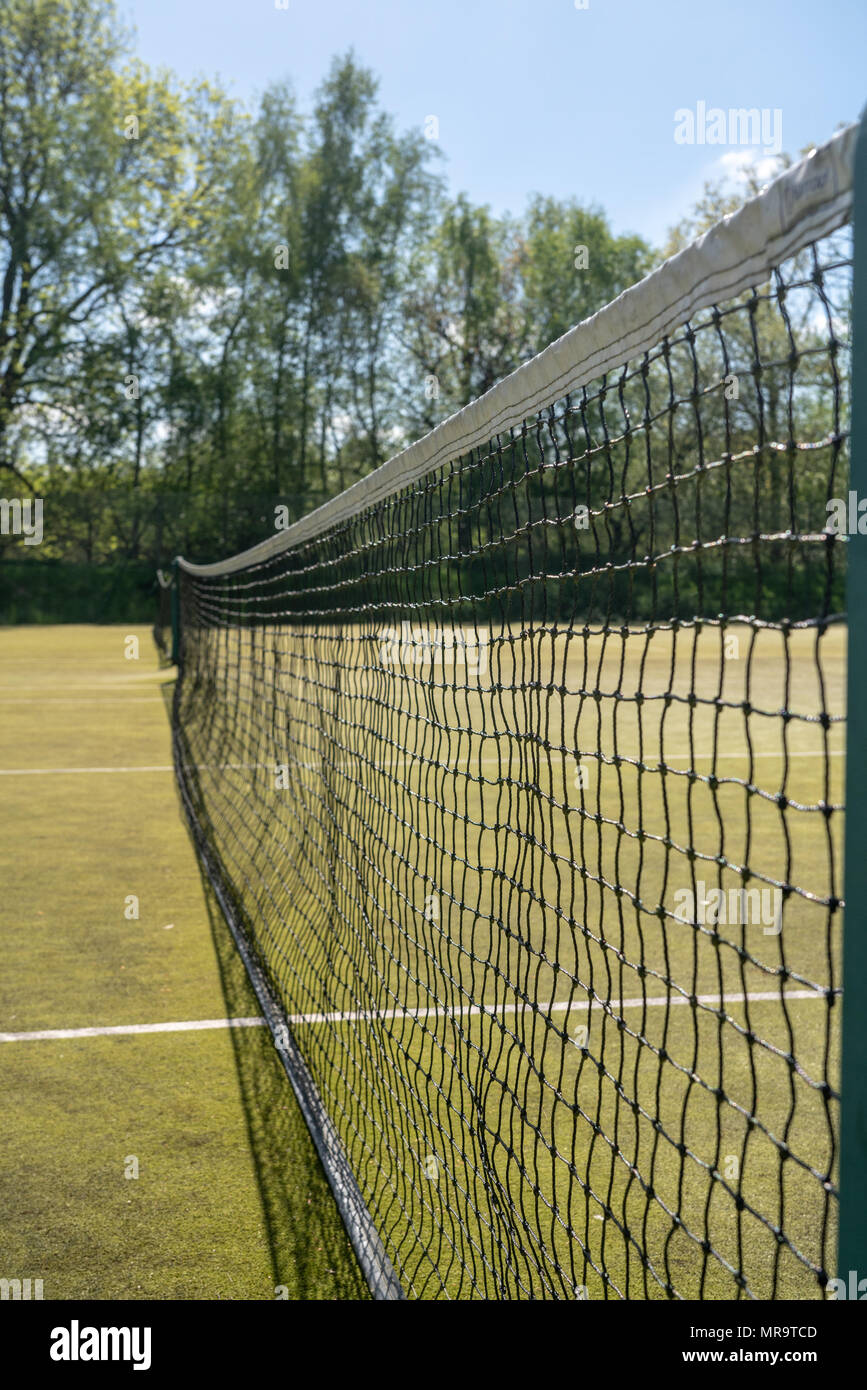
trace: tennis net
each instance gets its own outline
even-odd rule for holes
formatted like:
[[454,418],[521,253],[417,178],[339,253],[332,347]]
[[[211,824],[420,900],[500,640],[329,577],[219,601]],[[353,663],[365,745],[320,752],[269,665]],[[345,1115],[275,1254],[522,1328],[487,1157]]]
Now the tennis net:
[[380,1297],[609,1298],[818,1297],[835,1271],[845,646],[845,539],[833,499],[846,499],[852,129],[844,131],[672,260],[411,448],[286,531],[219,565],[179,564],[179,673],[174,706],[175,764],[194,836],[316,1140],[370,1286]]

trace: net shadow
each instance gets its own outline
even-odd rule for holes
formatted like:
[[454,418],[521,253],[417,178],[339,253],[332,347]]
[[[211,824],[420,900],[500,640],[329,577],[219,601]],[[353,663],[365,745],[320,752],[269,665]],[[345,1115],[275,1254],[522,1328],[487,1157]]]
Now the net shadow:
[[[328,1182],[267,1027],[243,1027],[230,1030],[236,1070],[255,1170],[271,1264],[273,1286],[263,1290],[263,1298],[275,1297],[278,1287],[292,1300],[367,1300],[371,1297],[332,1197]],[[217,959],[227,1018],[251,1018],[259,1015],[257,1000],[212,888],[200,865],[203,899]],[[176,681],[165,681],[160,691],[170,718]],[[178,809],[186,834],[190,832],[179,793]]]

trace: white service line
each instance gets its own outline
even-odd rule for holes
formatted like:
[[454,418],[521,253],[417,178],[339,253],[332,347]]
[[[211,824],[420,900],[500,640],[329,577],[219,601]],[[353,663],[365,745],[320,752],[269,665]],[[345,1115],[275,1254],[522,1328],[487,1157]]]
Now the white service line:
[[[454,1009],[390,1010],[301,1014],[288,1016],[289,1024],[298,1025],[331,1022],[387,1021],[489,1016],[536,1012],[542,1017],[555,1012],[583,1012],[604,1007],[599,1001],[557,1001],[543,1011],[529,1004],[475,1005]],[[238,1018],[46,1030],[15,1033],[0,1033],[0,1043],[74,1039],[78,1038],[266,1026],[262,1017]],[[682,995],[641,997],[606,1001],[604,1012],[643,1007],[690,1004],[690,999]],[[697,1003],[708,1006],[739,1003],[781,1002],[779,991],[697,996]],[[825,999],[825,994],[814,990],[792,990],[782,994],[782,1001]]]
[[[544,1010],[530,1004],[470,1005],[454,1009],[442,1009],[410,1010],[396,1009],[381,1011],[297,1015],[289,1016],[289,1022],[293,1024],[439,1018],[450,1018],[534,1012],[542,1017],[548,1013],[603,1009],[603,1004],[598,1001],[557,1001]],[[618,1011],[646,1006],[684,1005],[691,1002],[688,997],[678,994],[673,996],[653,996],[605,1001],[604,1011]],[[696,996],[699,1004],[711,1006],[722,1004],[780,1001],[780,992],[762,992]],[[795,990],[784,993],[782,997],[785,1001],[801,999],[823,999],[825,995],[814,990]]]

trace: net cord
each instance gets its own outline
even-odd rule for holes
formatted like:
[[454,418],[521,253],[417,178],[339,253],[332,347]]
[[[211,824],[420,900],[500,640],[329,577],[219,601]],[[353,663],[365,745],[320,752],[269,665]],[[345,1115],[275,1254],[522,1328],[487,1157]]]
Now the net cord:
[[179,556],[177,563],[187,574],[220,578],[264,561],[316,537],[387,498],[437,468],[501,434],[629,359],[638,357],[698,311],[750,289],[787,258],[842,226],[850,218],[857,124],[851,124],[778,177],[759,194],[589,318],[581,322],[484,394],[363,478],[292,525],[251,548],[216,564],[195,564]]

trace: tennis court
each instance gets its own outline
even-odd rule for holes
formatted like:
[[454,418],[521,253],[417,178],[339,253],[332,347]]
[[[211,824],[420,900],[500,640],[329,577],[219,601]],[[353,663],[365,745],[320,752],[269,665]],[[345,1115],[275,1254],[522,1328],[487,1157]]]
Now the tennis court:
[[[4,830],[0,845],[0,912],[4,957],[0,986],[3,1127],[0,1136],[1,1260],[4,1277],[41,1279],[44,1299],[274,1299],[278,1284],[288,1297],[364,1297],[366,1291],[316,1154],[263,1026],[229,1029],[225,1019],[257,1017],[256,1002],[222,920],[204,890],[175,790],[166,704],[173,673],[159,668],[147,629],[67,626],[0,628],[0,777]],[[125,659],[130,637],[139,641],[139,659]]]
[[685,251],[355,487],[249,551],[209,565],[178,560],[170,593],[179,682],[172,714],[181,791],[199,851],[307,1115],[371,1289],[378,1297],[820,1298],[836,1264],[839,1135],[847,539],[827,524],[829,503],[848,487],[850,231],[847,225],[854,129],[842,133]]

